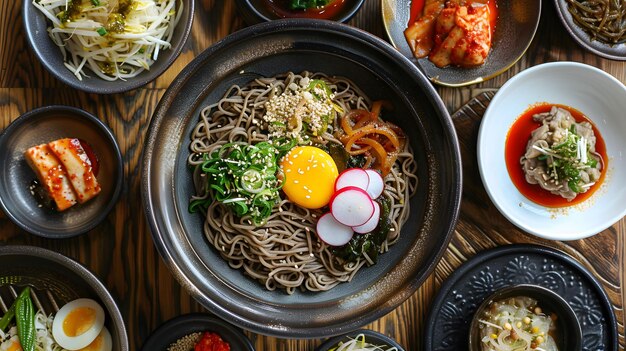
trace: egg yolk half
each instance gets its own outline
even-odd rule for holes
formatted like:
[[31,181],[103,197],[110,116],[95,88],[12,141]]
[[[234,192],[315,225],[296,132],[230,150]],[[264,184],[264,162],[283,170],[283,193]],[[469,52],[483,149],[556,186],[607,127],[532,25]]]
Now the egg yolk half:
[[67,336],[74,337],[83,334],[87,330],[95,323],[96,317],[96,311],[90,308],[86,307],[81,307],[73,310],[69,313],[63,322],[63,330]]
[[15,342],[9,345],[7,349],[7,351],[23,351],[23,350],[19,342],[17,341],[15,341]]
[[302,207],[310,209],[317,209],[327,205],[334,192],[334,185],[335,181],[338,176],[338,169],[333,159],[329,154],[318,148],[310,146],[300,146],[292,149],[281,161],[281,168],[285,177],[284,184],[282,189],[289,199],[291,201]]

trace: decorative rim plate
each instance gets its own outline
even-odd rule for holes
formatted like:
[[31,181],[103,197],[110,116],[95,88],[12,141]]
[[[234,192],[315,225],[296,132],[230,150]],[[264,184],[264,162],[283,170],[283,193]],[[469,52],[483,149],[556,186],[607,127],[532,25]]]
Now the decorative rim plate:
[[426,322],[425,339],[425,351],[454,351],[467,348],[470,322],[480,304],[494,292],[504,287],[521,284],[533,284],[542,286],[558,293],[572,308],[578,317],[582,330],[584,351],[618,351],[617,322],[609,299],[599,283],[589,271],[574,259],[561,251],[537,245],[507,245],[479,253],[455,270],[443,284],[433,303]]
[[455,67],[438,68],[426,58],[416,59],[413,54],[404,36],[404,31],[407,27],[410,18],[411,4],[412,0],[382,0],[382,19],[389,40],[397,49],[423,72],[432,82],[442,86],[459,87],[479,83],[490,79],[506,71],[516,63],[524,54],[530,45],[538,27],[541,14],[541,0],[534,0],[498,1],[498,18],[492,42],[492,49],[485,63],[481,66],[467,69]]

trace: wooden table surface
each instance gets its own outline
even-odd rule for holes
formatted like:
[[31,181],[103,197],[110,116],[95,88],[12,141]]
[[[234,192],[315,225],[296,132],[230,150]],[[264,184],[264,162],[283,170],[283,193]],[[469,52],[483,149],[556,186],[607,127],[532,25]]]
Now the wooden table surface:
[[[140,195],[140,166],[144,140],[152,113],[168,85],[188,62],[216,41],[245,26],[232,0],[197,0],[194,25],[185,49],[169,70],[154,82],[142,88],[122,94],[104,95],[87,94],[70,88],[59,82],[44,69],[27,46],[21,15],[22,0],[1,0],[0,5],[0,131],[21,114],[34,108],[54,104],[63,104],[79,107],[97,115],[110,126],[117,138],[123,153],[125,181],[120,201],[104,222],[86,235],[66,240],[49,240],[36,237],[18,229],[4,214],[0,214],[0,245],[24,244],[45,247],[64,254],[84,264],[104,282],[118,302],[126,323],[132,350],[138,350],[149,334],[163,322],[181,314],[203,310],[175,280],[155,249],[143,211]],[[618,322],[620,350],[624,350],[624,314],[625,248],[626,231],[623,219],[608,229],[591,238],[570,242],[557,242],[542,240],[520,231],[502,216],[488,198],[480,180],[475,159],[476,127],[458,128],[464,163],[464,191],[460,218],[454,237],[437,268],[414,295],[389,314],[365,327],[380,331],[393,337],[408,350],[421,350],[425,317],[429,311],[429,306],[443,280],[463,262],[482,250],[511,243],[536,243],[557,248],[571,255],[595,274],[604,287],[614,307]],[[544,1],[542,17],[538,32],[529,50],[515,66],[503,74],[487,82],[466,88],[437,88],[451,114],[483,89],[500,87],[508,79],[525,68],[544,62],[570,60],[591,64],[626,82],[626,63],[606,60],[584,51],[570,38],[558,19],[552,1]],[[379,0],[367,0],[351,24],[385,39]],[[312,351],[321,340],[285,340],[248,333],[259,351],[279,350]]]

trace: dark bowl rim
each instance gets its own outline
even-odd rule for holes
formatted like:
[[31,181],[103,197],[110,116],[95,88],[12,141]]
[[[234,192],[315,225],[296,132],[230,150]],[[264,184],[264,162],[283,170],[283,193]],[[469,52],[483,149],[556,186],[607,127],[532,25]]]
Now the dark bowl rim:
[[[438,310],[446,298],[447,293],[451,290],[459,278],[460,278],[475,267],[488,261],[504,255],[512,254],[522,252],[541,254],[563,261],[577,269],[580,274],[586,278],[598,294],[599,298],[605,305],[612,306],[612,303],[604,289],[592,273],[579,262],[564,252],[560,250],[537,244],[510,244],[508,245],[495,247],[478,253],[463,263],[446,278],[440,287],[438,292],[430,305],[430,310],[427,315],[423,344],[426,350],[432,350],[429,346],[434,344],[432,330],[435,328],[434,323],[434,318],[438,314]],[[618,350],[617,320],[614,312],[611,308],[607,323],[609,326],[609,336],[612,341],[609,350]]]
[[38,257],[55,262],[79,275],[94,291],[105,307],[111,320],[111,324],[115,327],[120,337],[121,351],[126,351],[130,350],[127,331],[123,317],[115,300],[107,288],[94,273],[77,261],[67,256],[42,247],[22,245],[8,245],[4,246],[0,246],[0,256],[10,256],[21,255]]
[[347,337],[354,337],[360,334],[378,339],[389,344],[386,346],[394,347],[398,349],[398,351],[404,351],[405,349],[396,341],[392,338],[380,332],[368,329],[358,329],[351,332],[341,335],[330,338],[325,341],[319,346],[314,351],[328,351],[331,347],[335,346],[339,342],[343,340]]
[[[205,50],[182,70],[163,95],[154,111],[147,134],[146,145],[142,153],[142,189],[141,193],[144,210],[156,248],[163,260],[180,284],[185,287],[194,299],[215,314],[225,313],[229,322],[247,329],[256,328],[255,332],[271,336],[293,338],[313,338],[323,336],[337,335],[350,330],[356,329],[369,322],[376,320],[410,297],[434,270],[450,243],[459,216],[463,181],[459,141],[450,114],[433,86],[421,71],[393,47],[381,39],[363,30],[336,21],[304,19],[281,19],[260,23],[240,30],[224,38]],[[395,59],[406,68],[421,85],[434,109],[442,114],[438,117],[441,127],[450,137],[450,152],[454,154],[455,162],[458,166],[450,171],[450,177],[456,185],[449,192],[454,194],[446,205],[451,214],[450,221],[446,227],[444,240],[433,256],[433,260],[425,265],[424,275],[407,282],[407,286],[397,297],[395,304],[387,304],[365,316],[362,320],[346,323],[337,328],[311,329],[292,329],[277,325],[268,325],[249,320],[226,310],[205,296],[185,274],[171,253],[167,250],[153,203],[153,196],[151,192],[152,182],[149,172],[152,158],[155,132],[166,116],[166,108],[176,96],[178,92],[186,83],[190,75],[199,68],[208,57],[237,41],[250,37],[254,37],[274,31],[282,27],[292,30],[303,30],[337,31],[351,36],[369,46]]]
[[112,210],[118,201],[120,197],[122,190],[124,176],[123,167],[123,161],[119,145],[111,129],[103,122],[94,115],[77,107],[61,105],[50,105],[33,109],[22,114],[5,128],[0,134],[0,141],[11,134],[25,123],[34,118],[45,118],[49,113],[60,112],[68,112],[76,116],[84,117],[98,129],[109,141],[114,151],[116,164],[116,180],[115,185],[111,199],[100,213],[91,221],[83,226],[73,230],[69,230],[62,234],[51,234],[45,231],[38,230],[34,230],[26,223],[19,220],[0,196],[0,207],[11,221],[27,232],[44,238],[61,239],[73,237],[86,233],[94,228],[102,222]]
[[[564,27],[571,37],[579,46],[592,53],[601,57],[618,61],[626,61],[626,54],[620,55],[616,55],[605,52],[593,45],[593,41],[586,41],[574,29],[578,26],[571,17],[567,15],[568,11],[562,5],[562,0],[554,0],[554,4],[558,15]],[[609,47],[609,44],[602,43],[600,47]],[[626,43],[618,44],[626,47]],[[586,31],[584,35],[587,35]]]
[[[264,15],[255,5],[251,3],[251,0],[236,0],[236,3],[244,14],[244,18],[248,21],[254,19],[256,23],[276,20],[279,20],[280,18],[269,17]],[[364,4],[365,0],[346,0],[354,3],[345,14],[329,20],[345,23],[352,19]],[[308,20],[308,18],[298,18],[304,20]]]
[[[476,334],[473,331],[477,326],[480,316],[487,306],[493,302],[511,296],[520,290],[519,296],[524,296],[528,290],[541,295],[549,296],[552,299],[559,305],[558,309],[563,309],[567,316],[559,316],[559,320],[566,321],[568,328],[568,338],[574,338],[574,346],[582,347],[582,331],[580,323],[572,307],[559,295],[553,291],[545,287],[536,284],[522,283],[503,287],[497,290],[487,297],[477,308],[472,318],[469,329],[468,341],[469,351],[481,351],[480,342],[472,337]],[[551,311],[558,308],[551,307]],[[474,347],[473,342],[476,343]]]
[[[254,346],[250,340],[241,330],[229,323],[213,315],[206,313],[201,313],[197,312],[195,313],[190,313],[177,316],[166,321],[155,329],[142,344],[140,350],[145,351],[155,351],[151,350],[145,349],[146,344],[150,342],[154,336],[159,336],[167,332],[171,329],[177,327],[181,324],[191,322],[200,322],[205,323],[210,326],[217,326],[240,338],[239,341],[246,345],[246,350],[237,350],[240,351],[255,351]],[[223,339],[227,339],[221,333],[220,335]],[[176,342],[176,340],[168,341],[170,343]],[[230,340],[224,340],[228,342]]]
[[153,81],[159,77],[176,61],[183,49],[193,26],[195,9],[195,0],[179,0],[189,6],[189,14],[186,18],[181,18],[177,26],[184,24],[183,32],[181,41],[167,50],[163,56],[167,55],[165,62],[161,69],[144,71],[137,76],[127,80],[116,80],[116,86],[111,88],[104,88],[100,86],[102,79],[94,75],[93,82],[86,83],[85,80],[78,80],[68,69],[64,67],[60,70],[53,66],[49,61],[45,59],[46,56],[35,42],[36,33],[34,33],[30,25],[32,20],[30,15],[32,11],[39,15],[43,16],[32,4],[31,0],[23,0],[22,13],[23,24],[26,34],[26,42],[37,59],[53,77],[75,89],[89,93],[102,94],[113,94],[126,92],[143,86]]

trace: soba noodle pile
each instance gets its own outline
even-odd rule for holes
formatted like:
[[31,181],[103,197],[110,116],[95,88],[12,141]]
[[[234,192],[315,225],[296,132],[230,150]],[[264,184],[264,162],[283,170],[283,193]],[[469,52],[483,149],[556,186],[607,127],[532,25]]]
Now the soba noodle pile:
[[[214,200],[207,209],[204,230],[207,239],[220,253],[233,269],[241,269],[249,276],[263,283],[268,290],[282,289],[291,294],[298,288],[313,291],[324,291],[332,288],[341,282],[350,281],[359,269],[369,262],[367,258],[347,263],[332,254],[332,248],[320,241],[315,234],[317,219],[323,214],[322,210],[311,210],[299,207],[291,202],[283,195],[265,224],[257,227],[246,216],[239,218],[224,204]],[[198,166],[203,162],[202,155],[216,150],[226,143],[243,142],[254,144],[268,140],[267,126],[262,118],[265,112],[265,103],[273,96],[287,90],[294,90],[311,79],[323,79],[335,94],[333,100],[344,111],[358,108],[369,110],[370,100],[351,82],[344,78],[328,77],[322,74],[305,72],[300,75],[291,73],[271,78],[259,78],[242,87],[235,85],[229,88],[221,100],[203,109],[199,121],[192,133],[191,154],[188,161],[190,165],[195,166],[194,181],[197,193],[192,200],[211,198],[211,193],[207,192],[206,179]],[[405,148],[400,154],[386,180],[386,189],[383,195],[391,201],[391,228],[387,240],[381,247],[381,253],[398,240],[401,225],[408,219],[410,211],[408,199],[417,187],[416,164],[407,142]],[[310,139],[315,144],[342,143],[331,135],[332,125],[320,138]]]

